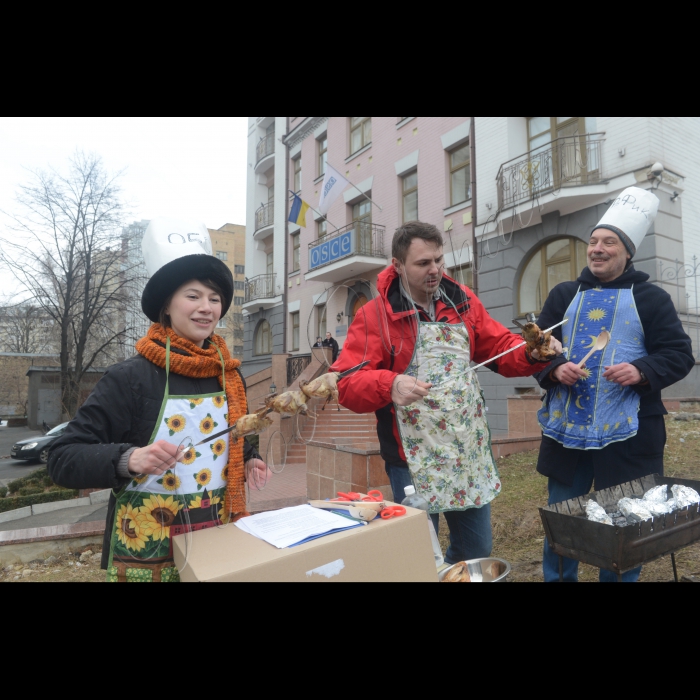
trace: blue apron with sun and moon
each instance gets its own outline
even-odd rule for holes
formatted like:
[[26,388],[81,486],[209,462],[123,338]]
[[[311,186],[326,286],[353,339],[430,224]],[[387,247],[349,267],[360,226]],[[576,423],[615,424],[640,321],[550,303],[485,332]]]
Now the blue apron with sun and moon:
[[630,387],[624,387],[606,380],[603,375],[606,367],[633,362],[646,356],[644,331],[637,309],[632,289],[593,289],[576,295],[565,316],[568,320],[563,329],[564,346],[570,348],[568,359],[578,365],[595,345],[600,332],[609,331],[612,340],[604,351],[595,353],[586,363],[588,378],[583,378],[572,387],[561,385],[549,391],[544,405],[539,414],[539,419],[544,435],[571,449],[600,450],[613,443],[625,441],[635,436],[639,428],[640,396]]

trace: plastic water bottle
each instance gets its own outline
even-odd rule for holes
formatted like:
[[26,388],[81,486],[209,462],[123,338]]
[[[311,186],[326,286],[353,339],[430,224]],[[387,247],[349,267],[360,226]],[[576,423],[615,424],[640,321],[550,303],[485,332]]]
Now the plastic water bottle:
[[415,487],[409,485],[405,490],[405,499],[401,505],[405,507],[425,511],[427,516],[432,546],[433,549],[436,568],[441,568],[444,564],[444,559],[438,537],[430,513],[430,506],[427,500],[416,493]]

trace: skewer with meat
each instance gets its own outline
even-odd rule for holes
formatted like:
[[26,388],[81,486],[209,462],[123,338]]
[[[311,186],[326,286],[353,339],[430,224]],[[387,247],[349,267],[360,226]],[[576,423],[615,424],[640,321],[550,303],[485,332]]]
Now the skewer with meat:
[[539,327],[534,323],[529,323],[523,327],[522,337],[526,341],[528,349],[530,353],[537,350],[541,360],[552,360],[557,356],[555,351],[550,348],[551,333],[543,333]]
[[294,392],[287,392],[279,396],[274,396],[268,397],[265,401],[266,408],[284,416],[290,416],[299,415],[308,416],[309,412],[307,404],[308,398],[304,393],[300,391]]
[[261,433],[274,424],[268,416],[272,411],[267,407],[254,414],[244,416],[239,419],[236,423],[235,429],[232,433],[233,436],[238,438]]
[[326,406],[334,400],[338,405],[339,401],[338,382],[342,375],[338,373],[328,373],[310,382],[304,382],[300,383],[300,388],[304,395],[309,398],[327,398]]

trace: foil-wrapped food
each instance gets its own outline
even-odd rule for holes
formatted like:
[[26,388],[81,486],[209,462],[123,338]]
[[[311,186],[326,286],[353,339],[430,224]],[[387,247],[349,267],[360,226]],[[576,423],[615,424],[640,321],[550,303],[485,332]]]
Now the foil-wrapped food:
[[655,502],[643,501],[646,506],[652,515],[656,517],[672,514],[674,511],[673,507],[667,502]]
[[612,518],[606,513],[605,509],[594,500],[590,500],[586,507],[586,511],[589,522],[590,521],[612,526],[614,523]]
[[650,511],[647,503],[642,500],[625,498],[619,502],[618,506],[620,510],[630,524],[635,524],[647,521],[652,520],[654,516]]
[[673,497],[676,502],[676,510],[681,510],[691,506],[700,504],[700,494],[692,488],[675,484],[672,488]]
[[653,488],[644,495],[643,500],[650,503],[666,503],[668,500],[668,485],[662,485]]

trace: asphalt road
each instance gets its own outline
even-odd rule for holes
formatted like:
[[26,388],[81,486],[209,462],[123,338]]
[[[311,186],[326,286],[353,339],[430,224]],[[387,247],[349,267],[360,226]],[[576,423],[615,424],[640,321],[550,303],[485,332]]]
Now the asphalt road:
[[16,461],[2,458],[9,457],[12,446],[18,442],[29,438],[42,435],[43,433],[39,431],[32,431],[27,428],[9,428],[5,426],[0,427],[0,486],[5,486],[10,482],[18,478],[28,475],[43,467],[38,461],[32,462],[26,462]]

